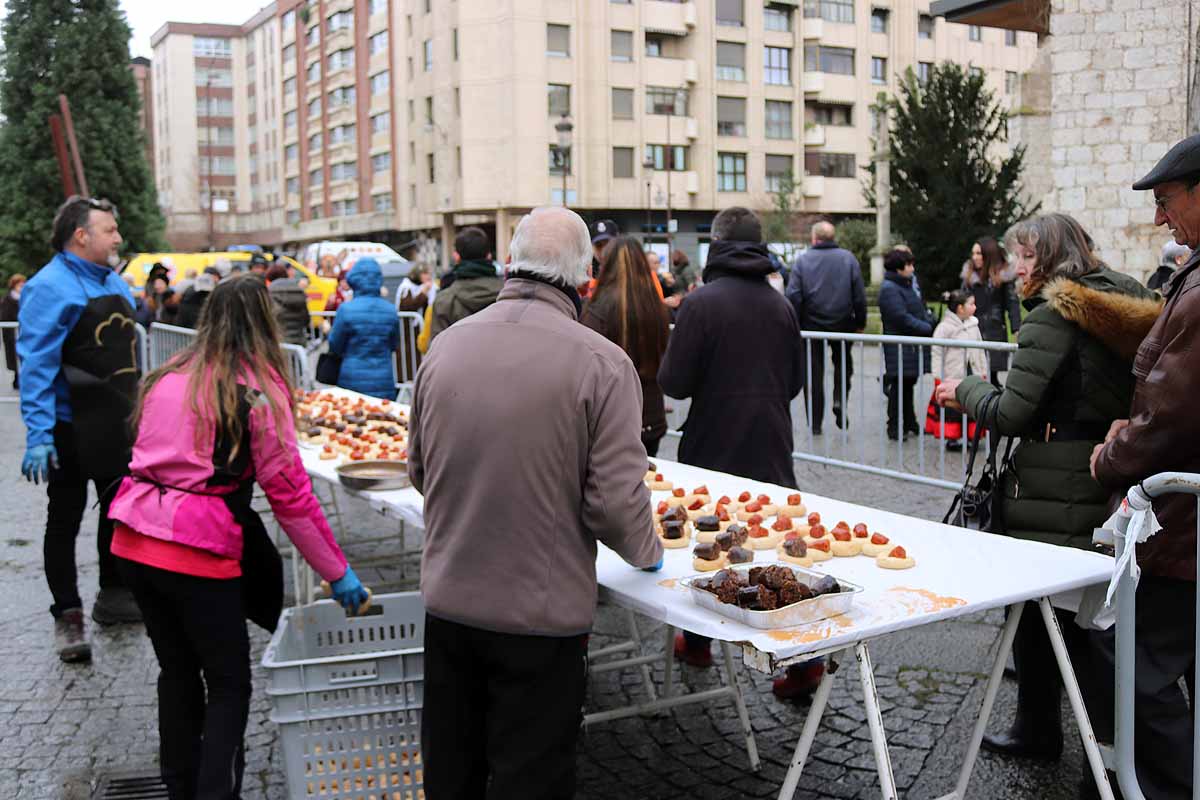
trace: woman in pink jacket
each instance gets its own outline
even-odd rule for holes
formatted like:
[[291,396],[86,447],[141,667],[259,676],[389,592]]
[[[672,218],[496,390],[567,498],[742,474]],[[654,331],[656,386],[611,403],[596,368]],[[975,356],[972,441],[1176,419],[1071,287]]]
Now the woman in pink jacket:
[[312,490],[297,449],[287,371],[267,287],[259,277],[247,274],[220,282],[210,295],[193,344],[146,377],[134,418],[136,436],[129,476],[124,479],[108,513],[116,523],[112,548],[139,605],[161,669],[158,682],[161,772],[172,798],[239,798],[244,760],[243,742],[251,690],[247,618],[273,630],[282,606],[282,565],[249,499],[255,482],[262,487],[279,524],[318,574],[332,584],[335,599],[348,609],[357,609],[368,597],[335,541]]

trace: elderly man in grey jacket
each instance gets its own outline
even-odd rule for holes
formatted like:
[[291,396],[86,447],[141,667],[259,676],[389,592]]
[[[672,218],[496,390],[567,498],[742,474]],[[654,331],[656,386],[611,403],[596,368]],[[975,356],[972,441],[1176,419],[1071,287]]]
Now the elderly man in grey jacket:
[[574,758],[584,696],[586,644],[597,596],[595,564],[598,540],[639,569],[661,566],[662,547],[653,529],[650,495],[643,481],[647,460],[640,438],[642,389],[630,358],[619,347],[577,322],[581,302],[574,287],[586,281],[592,254],[586,224],[566,208],[538,208],[520,221],[512,242],[510,276],[494,304],[446,329],[435,341],[417,375],[410,424],[409,470],[415,487],[425,495],[426,534],[420,585],[426,609],[424,706],[421,733],[425,791],[432,798],[554,798],[574,796]]

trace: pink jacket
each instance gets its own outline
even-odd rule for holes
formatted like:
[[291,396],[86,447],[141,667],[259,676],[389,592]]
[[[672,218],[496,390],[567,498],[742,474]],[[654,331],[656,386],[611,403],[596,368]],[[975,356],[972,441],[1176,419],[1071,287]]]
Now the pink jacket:
[[[186,374],[176,372],[164,376],[146,398],[130,465],[131,476],[124,479],[110,507],[109,516],[141,534],[200,548],[228,558],[242,558],[242,531],[222,497],[236,489],[236,480],[254,479],[262,487],[280,526],[321,577],[331,582],[343,576],[348,565],[312,492],[311,482],[302,465],[292,424],[284,424],[282,441],[269,406],[261,392],[247,390],[247,454],[239,456],[234,465],[238,474],[231,475],[214,464],[215,437],[212,426],[191,413]],[[278,393],[284,402],[282,380],[267,390]]]

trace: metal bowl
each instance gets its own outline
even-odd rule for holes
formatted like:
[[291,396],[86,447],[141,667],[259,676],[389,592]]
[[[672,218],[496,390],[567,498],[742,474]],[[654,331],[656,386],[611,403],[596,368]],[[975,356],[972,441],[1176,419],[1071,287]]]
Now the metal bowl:
[[342,486],[353,491],[383,491],[407,488],[412,485],[408,474],[406,462],[387,460],[366,460],[346,463],[335,468]]

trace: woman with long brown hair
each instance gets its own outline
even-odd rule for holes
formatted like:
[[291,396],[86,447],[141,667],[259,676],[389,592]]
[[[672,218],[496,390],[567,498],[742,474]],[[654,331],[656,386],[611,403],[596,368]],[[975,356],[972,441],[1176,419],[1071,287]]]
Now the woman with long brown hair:
[[226,278],[215,287],[203,309],[194,343],[145,378],[133,419],[136,435],[130,469],[108,511],[116,526],[111,549],[139,606],[160,666],[158,684],[161,773],[171,798],[238,798],[245,759],[243,741],[251,690],[247,618],[273,631],[282,607],[282,566],[259,517],[249,506],[254,482],[260,483],[281,527],[320,576],[331,582],[335,600],[356,611],[368,597],[335,541],[298,455],[288,372],[267,286],[257,275]]
[[643,396],[642,440],[649,456],[656,455],[660,441],[667,429],[663,394],[657,383],[657,373],[666,348],[669,331],[669,314],[656,288],[657,277],[651,270],[639,242],[632,237],[619,236],[606,247],[599,279],[591,299],[583,311],[580,321],[621,347],[631,358],[640,378]]
[[[976,303],[976,314],[983,338],[988,341],[1008,341],[1008,330],[1005,319],[1006,315],[1013,334],[1017,334],[1021,324],[1020,302],[1017,291],[1015,269],[1009,266],[1006,254],[997,240],[991,237],[983,237],[973,245],[970,259],[964,263],[962,270],[962,289],[974,296]],[[990,381],[1000,387],[999,374],[1008,369],[1008,352],[989,351]]]

